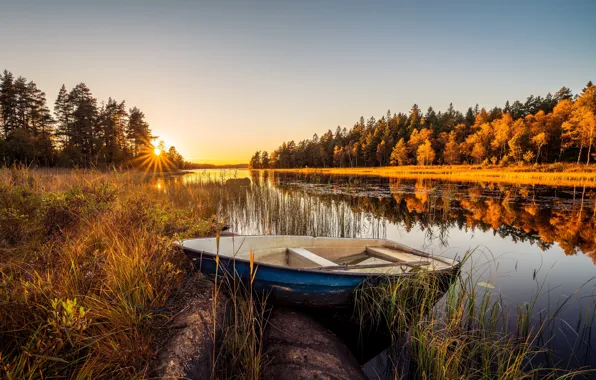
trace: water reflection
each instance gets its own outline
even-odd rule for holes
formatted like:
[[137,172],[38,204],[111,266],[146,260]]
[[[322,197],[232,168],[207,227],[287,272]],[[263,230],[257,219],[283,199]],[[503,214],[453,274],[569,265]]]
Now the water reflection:
[[[516,306],[534,301],[535,320],[558,309],[559,304],[573,298],[558,315],[558,322],[550,327],[549,345],[560,357],[569,358],[569,366],[596,365],[596,358],[591,347],[596,344],[596,338],[587,333],[594,323],[590,316],[596,302],[596,289],[592,280],[596,274],[596,223],[595,204],[596,192],[595,188],[538,186],[482,182],[453,182],[429,179],[405,179],[317,175],[271,172],[238,171],[189,173],[160,180],[161,191],[180,193],[178,186],[182,186],[193,192],[207,215],[216,215],[225,220],[238,234],[290,234],[344,237],[379,237],[399,241],[410,246],[452,257],[460,256],[467,250],[479,247],[473,256],[473,262],[465,268],[477,282],[490,284],[490,292],[497,293],[515,311]],[[226,183],[227,179],[249,177],[253,185],[241,186]],[[375,358],[367,367],[376,374],[387,358]],[[517,323],[512,312],[512,327]]]
[[456,183],[427,179],[411,180],[401,179],[333,177],[325,176],[304,176],[274,173],[274,178],[252,176],[255,182],[267,181],[286,191],[302,191],[307,194],[314,194],[331,202],[347,202],[354,211],[367,212],[390,223],[402,226],[407,233],[416,227],[425,231],[428,239],[438,239],[443,246],[449,246],[449,230],[455,227],[466,232],[489,231],[503,238],[507,237],[516,242],[535,244],[544,252],[556,244],[568,255],[583,253],[589,256],[596,264],[596,226],[595,189],[583,187],[579,188],[536,186],[484,183]]

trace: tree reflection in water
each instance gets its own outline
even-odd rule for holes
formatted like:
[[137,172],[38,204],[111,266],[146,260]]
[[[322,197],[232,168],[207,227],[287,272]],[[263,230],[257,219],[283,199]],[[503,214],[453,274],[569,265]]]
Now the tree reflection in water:
[[401,226],[408,232],[417,227],[423,231],[428,241],[439,240],[444,247],[449,245],[449,230],[454,227],[466,231],[490,231],[503,238],[508,237],[514,241],[535,244],[545,252],[556,242],[568,256],[582,252],[590,257],[596,264],[596,210],[594,206],[596,195],[595,188],[515,185],[503,183],[490,183],[450,182],[428,179],[411,180],[394,178],[354,177],[291,174],[275,172],[264,176],[253,176],[253,181],[259,183],[263,181],[272,184],[286,194],[315,196],[326,204],[346,203],[354,213],[367,213],[379,220]]

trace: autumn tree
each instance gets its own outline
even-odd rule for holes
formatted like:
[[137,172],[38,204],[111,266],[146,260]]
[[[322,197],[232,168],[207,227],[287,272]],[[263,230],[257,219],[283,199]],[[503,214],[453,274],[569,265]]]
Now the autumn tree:
[[428,165],[432,165],[436,155],[434,150],[433,150],[431,142],[427,139],[424,143],[419,146],[416,155],[418,164],[423,166]]
[[424,128],[419,131],[414,129],[411,134],[409,140],[407,144],[408,148],[408,153],[410,157],[416,157],[417,152],[419,147],[427,141],[432,141],[432,131],[426,128]]
[[545,132],[540,132],[540,133],[531,138],[532,144],[533,144],[537,147],[536,162],[537,164],[540,157],[542,148],[543,147],[547,144],[548,140],[547,141],[547,136]]
[[407,149],[406,144],[402,137],[396,144],[391,154],[390,161],[390,165],[401,165],[399,166],[407,165],[408,161]]
[[510,154],[513,159],[517,162],[522,162],[524,154],[528,149],[528,134],[527,127],[524,120],[520,118],[514,123],[513,128],[514,132],[512,137],[508,142],[508,146],[510,150]]
[[443,153],[443,160],[445,164],[453,165],[460,163],[460,149],[456,139],[456,135],[455,131],[451,131],[448,136],[448,140],[445,145]]
[[577,135],[579,135],[580,145],[580,151],[578,155],[578,163],[580,158],[582,147],[587,148],[587,157],[586,164],[590,163],[591,156],[594,143],[596,128],[596,87],[589,82],[581,95],[574,104],[573,111],[569,123],[571,123],[577,131]]
[[499,159],[503,158],[506,154],[506,150],[507,144],[511,137],[512,131],[513,120],[510,114],[506,113],[502,115],[502,117],[492,122],[491,126],[493,130],[494,137],[491,142],[491,146],[493,150],[497,155]]

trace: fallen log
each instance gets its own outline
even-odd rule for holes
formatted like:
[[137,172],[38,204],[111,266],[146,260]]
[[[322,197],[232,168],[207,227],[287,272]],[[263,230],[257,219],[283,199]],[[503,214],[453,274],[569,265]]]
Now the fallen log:
[[332,333],[308,315],[289,309],[274,309],[268,321],[268,326],[264,336],[265,358],[265,367],[263,371],[263,379],[291,380],[304,379],[362,380],[366,378],[355,358],[346,346]]
[[224,328],[226,296],[221,291],[218,295],[218,301],[214,312],[212,301],[214,287],[212,282],[198,272],[193,272],[177,292],[169,304],[172,304],[162,313],[168,318],[163,324],[154,345],[156,353],[150,365],[151,378],[164,379],[207,379],[211,378],[214,347],[214,315],[216,319],[215,333],[218,337]]

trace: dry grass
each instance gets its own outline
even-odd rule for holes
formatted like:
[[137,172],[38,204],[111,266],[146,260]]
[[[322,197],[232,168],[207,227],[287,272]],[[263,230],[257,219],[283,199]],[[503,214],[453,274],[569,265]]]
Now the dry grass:
[[336,168],[277,169],[275,171],[286,172],[297,172],[307,174],[352,175],[381,176],[385,177],[419,179],[424,178],[429,178],[454,181],[500,182],[519,184],[539,184],[557,186],[596,186],[596,165],[558,164],[507,166],[508,167],[494,166],[468,165],[438,166],[404,166],[382,167]]
[[147,376],[147,364],[152,355],[151,342],[154,332],[152,319],[184,278],[183,267],[187,258],[171,243],[181,236],[196,236],[214,233],[220,227],[210,219],[203,218],[196,207],[177,207],[167,194],[138,181],[135,174],[104,173],[88,171],[36,171],[0,169],[0,370],[7,379],[29,379],[55,377],[76,378],[142,378]]

